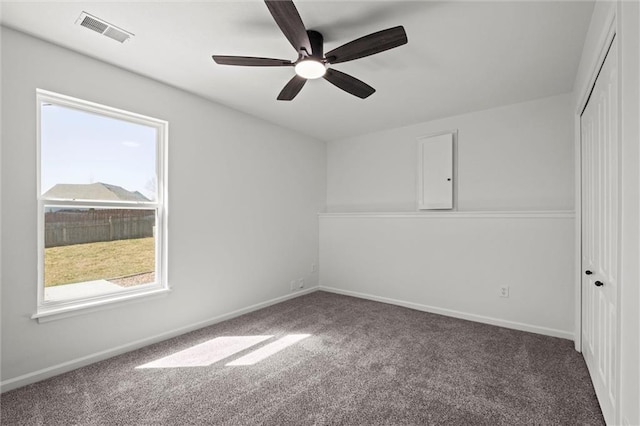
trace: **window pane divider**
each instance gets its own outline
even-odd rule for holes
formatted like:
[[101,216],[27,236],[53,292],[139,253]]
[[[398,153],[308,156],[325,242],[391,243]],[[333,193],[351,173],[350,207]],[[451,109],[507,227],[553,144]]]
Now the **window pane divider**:
[[40,197],[40,202],[47,206],[72,207],[85,207],[90,208],[103,207],[110,208],[133,209],[152,209],[160,207],[162,203],[154,202],[137,202],[115,201],[80,200],[57,199]]

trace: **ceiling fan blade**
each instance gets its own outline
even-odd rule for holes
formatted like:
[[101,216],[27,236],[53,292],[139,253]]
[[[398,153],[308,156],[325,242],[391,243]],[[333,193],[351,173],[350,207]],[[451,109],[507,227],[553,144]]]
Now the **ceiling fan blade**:
[[291,0],[265,0],[266,5],[277,24],[285,36],[297,52],[306,51],[308,55],[312,55],[312,49],[306,29],[294,4]]
[[300,91],[303,87],[307,81],[306,79],[295,75],[285,86],[280,93],[277,98],[277,100],[282,100],[289,101],[293,99]]
[[402,25],[397,27],[391,28],[370,34],[345,44],[324,54],[329,63],[339,63],[349,61],[379,53],[408,43],[407,35]]
[[214,61],[218,64],[225,65],[248,66],[293,66],[293,62],[287,60],[267,58],[253,57],[235,56],[231,56],[213,55],[212,57]]
[[323,78],[337,87],[353,95],[363,99],[366,98],[375,92],[375,89],[363,82],[349,75],[334,69],[327,69]]

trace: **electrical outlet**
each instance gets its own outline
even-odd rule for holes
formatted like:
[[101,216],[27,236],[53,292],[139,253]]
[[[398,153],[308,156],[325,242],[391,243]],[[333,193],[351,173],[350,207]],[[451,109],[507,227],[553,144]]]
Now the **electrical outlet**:
[[291,291],[295,291],[297,288],[297,284],[296,280],[291,280],[290,285],[290,289]]
[[298,283],[298,287],[299,289],[303,289],[305,284],[304,283],[304,278],[299,278]]
[[317,264],[313,263],[311,265],[311,272],[316,272],[317,270]]
[[507,298],[509,297],[509,286],[501,286],[500,289],[500,297]]

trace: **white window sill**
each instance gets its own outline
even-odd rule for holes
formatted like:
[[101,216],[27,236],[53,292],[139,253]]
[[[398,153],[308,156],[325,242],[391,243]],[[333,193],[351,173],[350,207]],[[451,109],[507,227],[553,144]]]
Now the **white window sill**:
[[110,297],[93,300],[78,301],[77,303],[61,305],[56,305],[40,307],[36,313],[31,316],[32,319],[36,319],[39,323],[43,323],[98,311],[124,305],[138,300],[160,297],[164,296],[171,292],[171,288],[157,288],[141,292],[121,294],[116,294]]

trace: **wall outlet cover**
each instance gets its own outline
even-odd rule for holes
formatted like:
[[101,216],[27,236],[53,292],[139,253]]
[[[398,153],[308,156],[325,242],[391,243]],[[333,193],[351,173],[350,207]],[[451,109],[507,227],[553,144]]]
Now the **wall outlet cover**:
[[500,289],[500,297],[507,298],[509,297],[509,287],[507,286],[501,286]]

